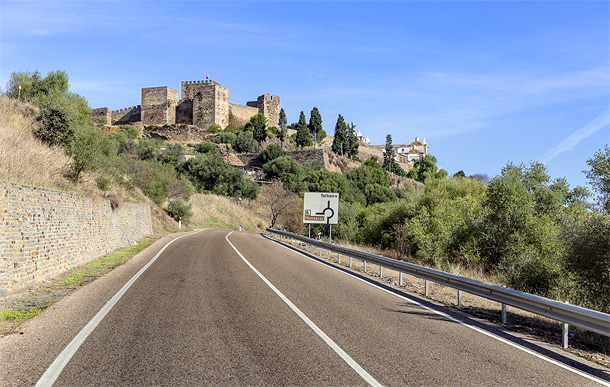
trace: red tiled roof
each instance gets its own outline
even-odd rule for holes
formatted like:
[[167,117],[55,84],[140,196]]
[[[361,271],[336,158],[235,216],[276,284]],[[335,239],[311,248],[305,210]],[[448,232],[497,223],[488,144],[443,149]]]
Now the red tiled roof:
[[245,167],[245,165],[236,155],[232,153],[228,153],[228,154],[223,155],[223,158],[226,163],[232,166],[243,167]]

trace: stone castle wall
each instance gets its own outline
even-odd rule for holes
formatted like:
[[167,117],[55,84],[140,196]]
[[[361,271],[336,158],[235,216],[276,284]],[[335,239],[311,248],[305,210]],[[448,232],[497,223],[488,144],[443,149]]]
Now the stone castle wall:
[[176,119],[176,124],[183,124],[192,125],[193,121],[193,99],[189,100],[181,100],[177,102],[175,115]]
[[0,181],[0,294],[12,292],[51,278],[119,248],[124,247],[146,235],[152,233],[151,209],[146,205],[125,202],[114,210],[109,200],[8,183]]
[[112,113],[110,109],[106,107],[101,108],[93,109],[92,108],[91,115],[91,119],[94,123],[98,124],[100,123],[100,119],[104,118],[105,120],[105,124],[110,125],[112,124]]
[[118,110],[112,111],[111,114],[111,122],[108,124],[117,125],[127,124],[131,123],[141,121],[141,107],[139,104],[138,106],[130,107]]
[[236,128],[240,126],[245,125],[249,121],[251,117],[259,113],[258,107],[253,107],[241,105],[230,103],[229,106],[230,113],[229,116],[229,124]]
[[113,125],[126,124],[140,122],[144,125],[153,125],[176,124],[195,125],[206,129],[213,124],[217,124],[224,128],[228,125],[239,126],[244,125],[254,114],[263,113],[268,118],[268,126],[278,126],[280,96],[267,93],[258,97],[257,101],[249,101],[244,105],[229,103],[229,89],[212,80],[202,80],[200,81],[181,81],[181,99],[179,100],[178,91],[167,86],[143,88],[141,97],[142,105],[110,112],[108,108],[93,109],[95,123],[103,116],[107,116],[108,124]]
[[217,124],[224,128],[229,124],[229,90],[215,82],[206,82],[198,85],[195,89],[196,93],[193,98],[193,124],[203,128],[207,128],[213,124]]
[[280,108],[280,100],[279,96],[267,93],[266,94],[259,96],[257,101],[258,107],[258,112],[264,115],[268,120],[267,127],[278,127]]
[[176,105],[179,99],[177,90],[165,86],[159,87],[142,88],[142,121],[144,125],[160,125],[168,123],[171,124],[175,124]]

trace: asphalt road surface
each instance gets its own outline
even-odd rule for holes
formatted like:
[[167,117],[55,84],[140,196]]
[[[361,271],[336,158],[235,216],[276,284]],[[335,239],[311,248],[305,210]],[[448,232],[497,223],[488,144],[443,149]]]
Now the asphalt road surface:
[[[568,386],[609,385],[610,373],[600,367],[517,337],[455,312],[450,312],[411,295],[398,295],[277,243],[258,234],[211,230],[161,240],[132,261],[63,300],[24,326],[22,335],[11,335],[1,339],[0,384],[5,385],[151,385],[189,386],[202,385],[334,385],[399,385],[454,386],[463,385]],[[138,273],[127,290],[124,285]]]

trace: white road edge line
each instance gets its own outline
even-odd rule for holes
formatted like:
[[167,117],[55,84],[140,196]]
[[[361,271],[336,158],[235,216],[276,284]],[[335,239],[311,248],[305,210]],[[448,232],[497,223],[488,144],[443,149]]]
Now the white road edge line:
[[37,382],[36,387],[43,387],[52,386],[62,371],[76,352],[91,333],[116,304],[119,300],[128,290],[132,285],[157,259],[164,252],[166,248],[174,242],[184,237],[196,234],[206,230],[202,229],[193,233],[185,234],[170,241],[143,267],[116,293],[81,330],[63,350],[57,357]]
[[227,241],[234,250],[249,267],[275,292],[307,325],[331,348],[353,369],[368,383],[372,386],[383,386],[357,363],[343,350],[296,306],[250,263],[230,241],[228,237],[234,232],[232,230],[226,237]]
[[[426,306],[416,301],[393,292],[363,279],[359,278],[336,267],[332,267],[332,268],[374,287],[414,304],[434,313],[442,316],[450,320],[458,323],[497,340],[516,348],[529,354],[574,373],[584,377],[605,386],[610,387],[610,383],[564,364],[545,356],[528,349],[520,345],[502,338],[494,334],[462,321],[442,312]],[[270,239],[272,241],[277,243],[287,249],[296,252],[309,259],[317,263],[328,267],[328,265],[308,256],[302,252],[291,248],[277,241]]]

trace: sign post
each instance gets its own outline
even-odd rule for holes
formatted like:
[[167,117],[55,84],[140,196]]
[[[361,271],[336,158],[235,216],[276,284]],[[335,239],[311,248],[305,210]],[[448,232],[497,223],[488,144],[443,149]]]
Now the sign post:
[[307,224],[329,224],[329,238],[331,244],[332,242],[332,224],[338,224],[339,198],[339,193],[333,193],[305,192],[304,195],[304,199],[303,222]]

